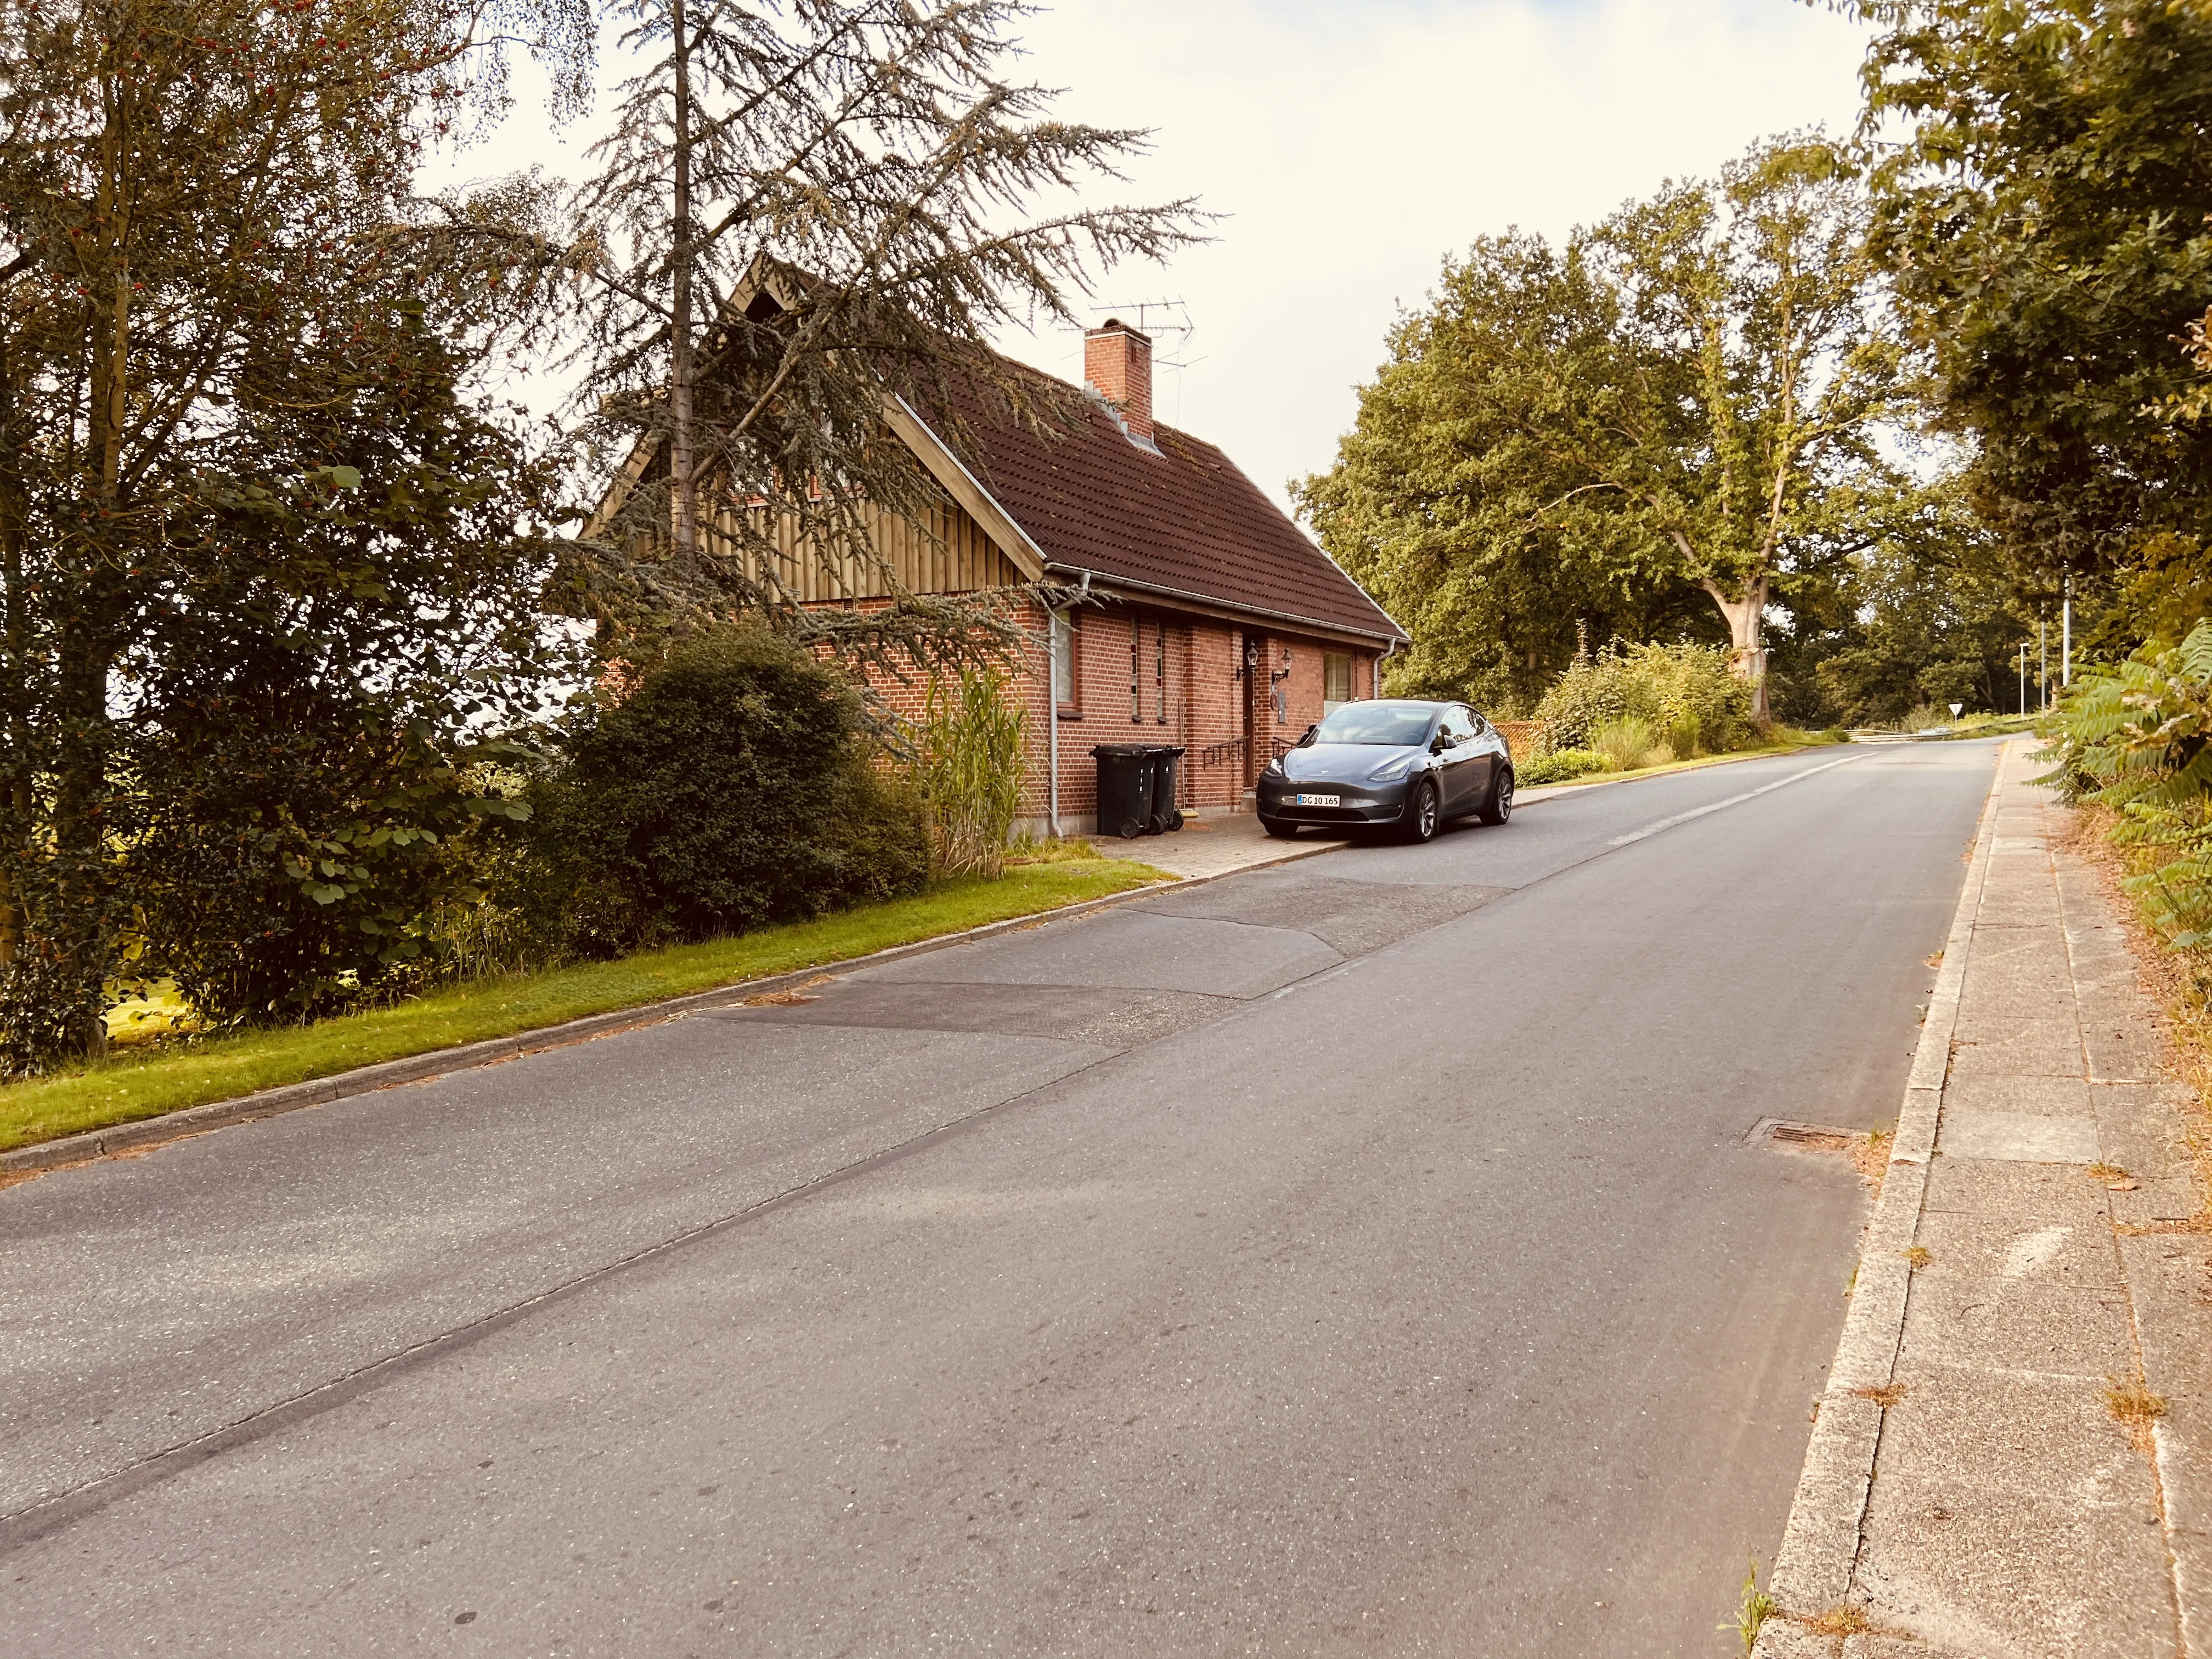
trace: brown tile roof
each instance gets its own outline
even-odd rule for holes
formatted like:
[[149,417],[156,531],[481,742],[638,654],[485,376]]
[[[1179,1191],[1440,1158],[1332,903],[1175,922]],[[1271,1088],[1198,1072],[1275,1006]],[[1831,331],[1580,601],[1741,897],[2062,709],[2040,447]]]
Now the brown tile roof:
[[1241,610],[1310,622],[1382,640],[1405,640],[1405,633],[1218,448],[1164,424],[1156,426],[1157,454],[1133,442],[1105,405],[1083,395],[1072,433],[1048,437],[969,407],[959,411],[982,453],[961,456],[968,469],[1053,563]]

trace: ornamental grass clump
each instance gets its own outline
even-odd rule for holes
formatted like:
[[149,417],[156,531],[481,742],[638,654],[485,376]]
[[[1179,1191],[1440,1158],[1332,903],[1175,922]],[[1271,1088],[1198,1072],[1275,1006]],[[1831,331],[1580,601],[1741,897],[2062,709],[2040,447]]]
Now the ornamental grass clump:
[[1024,762],[1024,711],[1006,697],[1008,678],[1002,671],[985,670],[931,681],[920,735],[917,776],[930,813],[933,857],[938,869],[946,874],[998,877],[1002,872],[1018,803]]
[[1657,740],[1650,720],[1632,714],[1606,721],[1591,733],[1590,748],[1607,760],[1609,769],[1628,770],[1668,763],[1676,757],[1672,749]]

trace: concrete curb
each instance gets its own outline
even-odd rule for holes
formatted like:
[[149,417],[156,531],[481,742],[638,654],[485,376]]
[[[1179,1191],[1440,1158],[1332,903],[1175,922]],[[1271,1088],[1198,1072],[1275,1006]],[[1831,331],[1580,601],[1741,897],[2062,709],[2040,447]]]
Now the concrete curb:
[[[1243,872],[1242,869],[1145,886],[884,949],[866,956],[828,962],[501,1037],[437,1050],[13,1149],[0,1153],[0,1173],[39,1173],[72,1166],[222,1127],[504,1061],[543,1051],[659,1024],[793,986],[823,972],[845,972],[921,955],[1047,921],[1066,919],[1137,899],[1203,884]],[[1292,858],[1315,856],[1334,848],[1319,846],[1290,854]]]
[[[1986,883],[2009,738],[2000,750],[1979,824],[1967,877],[1953,919],[1901,1104],[1882,1188],[1867,1231],[1851,1291],[1851,1304],[1824,1390],[1783,1540],[1769,1577],[1768,1589],[1787,1614],[1813,1618],[1845,1602],[1857,1560],[1881,1427],[1881,1407],[1851,1390],[1884,1386],[1893,1379],[1905,1317],[1912,1269],[1904,1256],[1917,1230],[1973,932]],[[1753,1649],[1754,1659],[1783,1659],[1809,1650],[1802,1627],[1779,1618],[1769,1621]]]

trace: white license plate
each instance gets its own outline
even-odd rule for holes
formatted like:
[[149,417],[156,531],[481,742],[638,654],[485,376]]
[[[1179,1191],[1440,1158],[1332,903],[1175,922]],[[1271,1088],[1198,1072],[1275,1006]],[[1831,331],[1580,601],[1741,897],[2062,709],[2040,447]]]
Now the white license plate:
[[1340,805],[1341,798],[1339,794],[1302,793],[1296,795],[1295,804],[1300,806],[1323,807],[1336,807]]

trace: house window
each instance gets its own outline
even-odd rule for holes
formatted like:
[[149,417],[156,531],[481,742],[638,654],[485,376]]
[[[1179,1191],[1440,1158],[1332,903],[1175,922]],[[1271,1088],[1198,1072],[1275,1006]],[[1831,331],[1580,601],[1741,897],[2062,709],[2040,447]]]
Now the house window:
[[1166,688],[1167,624],[1164,619],[1157,623],[1156,647],[1154,668],[1156,719],[1158,724],[1165,725],[1168,720]]
[[1141,691],[1142,678],[1141,668],[1143,626],[1140,620],[1133,620],[1131,625],[1131,720],[1133,723],[1142,722]]
[[1054,612],[1052,619],[1051,646],[1053,693],[1056,707],[1062,712],[1073,713],[1078,704],[1079,683],[1077,672],[1076,625],[1072,613]]
[[1346,653],[1325,653],[1323,658],[1323,714],[1333,711],[1340,705],[1353,699],[1351,655]]

